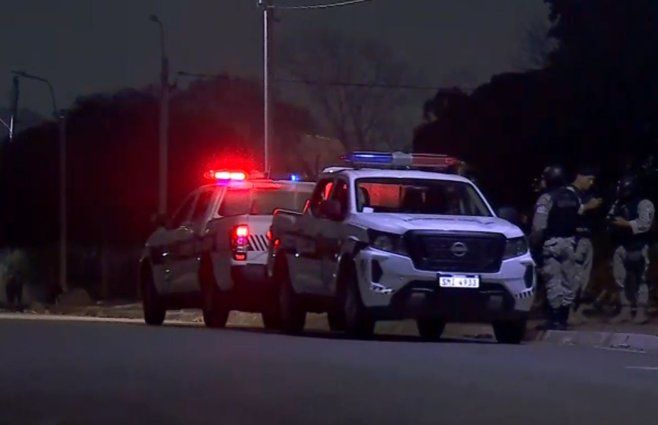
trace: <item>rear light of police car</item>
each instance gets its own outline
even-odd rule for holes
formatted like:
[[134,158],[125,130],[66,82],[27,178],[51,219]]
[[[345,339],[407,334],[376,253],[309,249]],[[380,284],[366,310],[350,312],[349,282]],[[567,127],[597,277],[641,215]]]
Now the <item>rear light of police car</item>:
[[247,258],[247,254],[249,242],[248,243],[249,231],[249,227],[246,225],[238,225],[233,228],[230,235],[230,243],[232,252],[232,256],[234,260],[241,261],[245,261]]

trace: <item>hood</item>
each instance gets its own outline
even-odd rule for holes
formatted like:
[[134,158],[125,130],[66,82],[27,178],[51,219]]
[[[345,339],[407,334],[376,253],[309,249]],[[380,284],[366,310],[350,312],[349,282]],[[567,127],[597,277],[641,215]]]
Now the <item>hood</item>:
[[523,236],[523,232],[516,226],[505,220],[495,217],[450,216],[424,215],[377,213],[364,213],[355,215],[353,223],[370,229],[397,234],[402,234],[410,230],[427,230],[465,232],[487,232],[504,234],[507,238],[513,238]]

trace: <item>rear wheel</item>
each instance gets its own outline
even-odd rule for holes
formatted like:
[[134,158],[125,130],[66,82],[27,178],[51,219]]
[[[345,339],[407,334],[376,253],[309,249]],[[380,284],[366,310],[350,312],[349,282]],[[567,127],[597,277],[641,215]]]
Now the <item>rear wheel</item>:
[[146,324],[156,326],[161,325],[164,321],[166,313],[166,310],[154,284],[152,271],[150,267],[143,273],[142,280],[142,300],[144,319]]
[[292,334],[298,334],[302,332],[305,324],[306,314],[300,299],[294,291],[291,284],[286,267],[281,267],[279,271],[279,275],[277,280],[279,289],[279,305],[281,321],[281,328],[285,333]]
[[426,341],[439,341],[444,330],[445,326],[445,322],[440,319],[419,319],[416,321],[418,332],[421,338]]
[[357,338],[370,338],[374,332],[375,322],[363,304],[358,287],[358,283],[354,272],[352,270],[348,275],[345,289],[343,297],[343,311],[345,322],[345,331],[349,336]]
[[229,309],[218,288],[214,275],[211,263],[209,259],[203,259],[200,270],[200,278],[202,298],[202,305],[203,319],[206,326],[212,328],[221,328],[225,327],[229,313]]
[[525,335],[526,329],[526,319],[511,321],[504,321],[494,322],[493,325],[494,333],[496,338],[499,343],[508,344],[517,344],[521,343]]
[[346,324],[345,323],[345,318],[343,312],[335,310],[327,312],[327,318],[329,327],[331,331],[338,332],[345,331]]
[[263,324],[265,329],[273,330],[277,330],[281,328],[281,316],[278,310],[273,309],[270,311],[264,311],[261,313]]

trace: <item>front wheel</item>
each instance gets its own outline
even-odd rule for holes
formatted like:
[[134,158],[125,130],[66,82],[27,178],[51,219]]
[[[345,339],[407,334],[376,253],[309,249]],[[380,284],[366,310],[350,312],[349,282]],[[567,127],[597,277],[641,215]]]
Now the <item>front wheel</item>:
[[147,273],[143,276],[142,287],[142,304],[145,323],[148,325],[157,326],[161,325],[164,321],[166,313],[166,310],[154,284],[152,272],[149,268]]
[[261,313],[263,324],[265,329],[272,330],[277,330],[281,329],[281,316],[278,311],[274,311],[275,309],[264,311]]
[[203,261],[201,268],[201,279],[202,307],[203,319],[206,326],[212,328],[225,328],[229,313],[229,310],[219,291],[209,262]]
[[499,321],[493,323],[494,335],[499,343],[508,344],[519,344],[524,338],[526,330],[526,322],[525,318],[520,320],[512,321]]
[[417,319],[417,328],[420,336],[423,340],[428,341],[439,341],[444,330],[445,326],[445,321],[438,319]]
[[290,280],[287,275],[282,277],[279,283],[279,304],[281,323],[281,328],[285,333],[292,334],[298,334],[302,332],[305,324],[306,314],[299,298],[295,293],[291,285]]
[[345,331],[346,326],[345,319],[343,312],[334,310],[327,313],[327,319],[330,331],[339,332]]
[[345,329],[347,334],[352,337],[366,339],[372,337],[374,332],[375,322],[363,304],[358,288],[356,278],[352,275],[344,292],[343,301],[343,312],[345,320]]

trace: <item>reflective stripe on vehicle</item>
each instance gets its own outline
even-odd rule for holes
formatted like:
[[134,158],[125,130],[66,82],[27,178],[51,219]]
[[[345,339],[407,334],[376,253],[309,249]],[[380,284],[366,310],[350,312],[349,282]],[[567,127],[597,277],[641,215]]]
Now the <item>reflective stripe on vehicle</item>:
[[248,251],[267,251],[268,247],[268,243],[265,235],[249,235],[248,239],[249,243],[248,247]]

